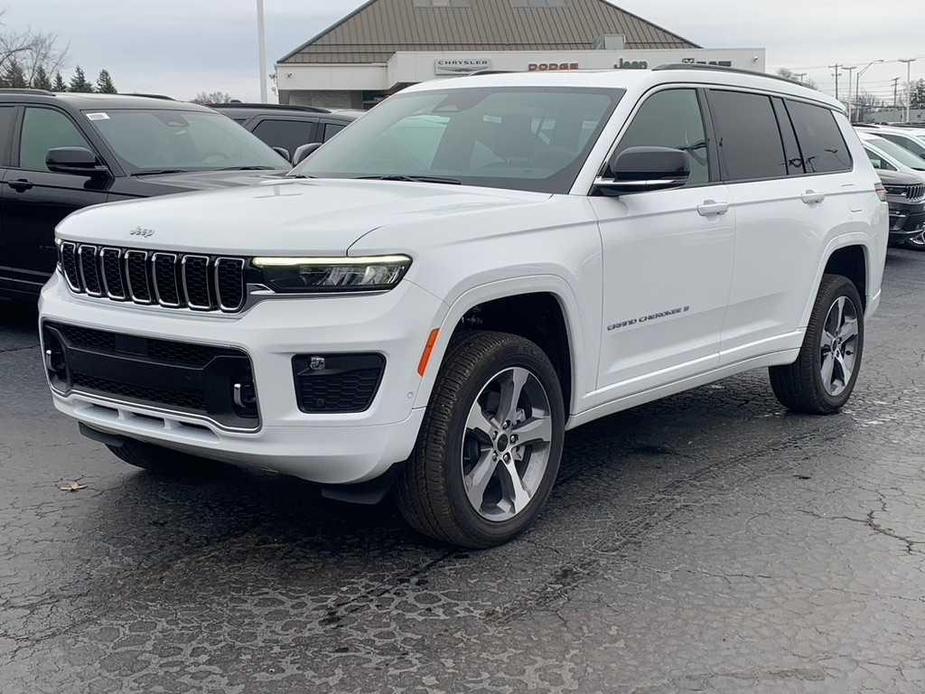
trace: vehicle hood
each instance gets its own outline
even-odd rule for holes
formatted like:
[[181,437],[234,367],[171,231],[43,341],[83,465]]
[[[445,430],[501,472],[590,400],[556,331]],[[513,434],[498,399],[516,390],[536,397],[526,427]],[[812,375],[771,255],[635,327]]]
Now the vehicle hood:
[[332,179],[287,179],[265,181],[257,185],[104,204],[77,211],[57,226],[59,238],[124,247],[244,255],[274,255],[297,254],[341,255],[357,240],[374,229],[433,221],[435,234],[440,233],[439,222],[449,216],[531,204],[548,199],[549,194],[436,184]]
[[[252,171],[233,170],[229,171],[205,171],[155,175],[140,177],[136,179],[150,185],[167,189],[160,194],[205,190],[255,185],[268,180],[274,180],[285,176],[288,170],[264,170]],[[158,193],[152,190],[152,195]]]
[[891,185],[917,185],[925,182],[925,175],[921,175],[905,172],[895,172],[883,170],[879,170],[877,173],[883,183]]

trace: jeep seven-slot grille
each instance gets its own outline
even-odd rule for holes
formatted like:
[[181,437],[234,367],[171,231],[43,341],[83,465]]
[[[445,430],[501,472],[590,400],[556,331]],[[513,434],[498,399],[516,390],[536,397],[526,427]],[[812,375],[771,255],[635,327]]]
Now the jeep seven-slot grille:
[[889,184],[885,186],[888,195],[905,198],[909,201],[913,202],[925,199],[925,184],[903,185]]
[[188,308],[192,310],[234,312],[242,309],[245,298],[245,274],[246,262],[243,258],[174,253],[163,251],[150,252],[141,250],[99,246],[65,241],[59,245],[59,259],[62,271],[71,291],[118,301],[130,301],[140,304],[156,304],[169,308]]

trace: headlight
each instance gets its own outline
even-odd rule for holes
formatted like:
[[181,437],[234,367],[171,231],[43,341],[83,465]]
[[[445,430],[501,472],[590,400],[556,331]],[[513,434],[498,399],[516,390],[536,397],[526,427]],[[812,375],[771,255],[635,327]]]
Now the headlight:
[[278,292],[302,293],[358,291],[384,291],[392,288],[401,280],[411,263],[411,259],[403,255],[353,257],[286,258],[282,257],[258,257],[253,259],[252,264],[260,273],[262,282]]

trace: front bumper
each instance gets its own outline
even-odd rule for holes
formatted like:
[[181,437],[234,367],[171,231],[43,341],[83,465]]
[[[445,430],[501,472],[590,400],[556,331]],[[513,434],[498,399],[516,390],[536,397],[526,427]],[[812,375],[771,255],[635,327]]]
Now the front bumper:
[[[150,338],[242,349],[251,359],[261,422],[257,431],[231,430],[208,418],[78,391],[64,395],[53,390],[55,408],[92,428],[213,459],[271,469],[320,483],[345,484],[373,479],[411,454],[423,416],[423,408],[413,408],[421,381],[416,369],[430,329],[439,324],[446,307],[441,301],[407,280],[388,293],[366,295],[274,298],[261,301],[242,314],[222,316],[131,305],[74,295],[57,274],[43,289],[40,305],[40,320]],[[292,356],[294,354],[375,352],[385,356],[386,364],[376,395],[368,409],[361,412],[307,414],[299,409],[293,379]]]
[[910,239],[922,234],[925,229],[925,205],[906,205],[890,204],[890,242],[896,242]]

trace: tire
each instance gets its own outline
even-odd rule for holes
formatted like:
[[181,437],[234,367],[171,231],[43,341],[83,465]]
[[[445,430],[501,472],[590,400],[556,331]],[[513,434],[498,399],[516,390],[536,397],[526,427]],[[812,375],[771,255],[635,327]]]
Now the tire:
[[905,248],[922,252],[925,251],[925,233],[907,240],[902,244]]
[[[862,301],[855,284],[844,276],[827,274],[823,276],[799,355],[794,364],[769,368],[772,388],[779,402],[792,411],[810,414],[831,414],[839,411],[849,399],[854,388],[861,365],[864,342],[864,318]],[[833,327],[840,316],[845,317],[845,324],[840,328]],[[842,314],[838,313],[838,303],[842,305]],[[843,377],[850,365],[848,379]],[[833,334],[839,339],[833,342],[831,338]],[[856,324],[852,328],[852,314]]]
[[[399,508],[406,521],[418,532],[441,541],[468,548],[485,548],[505,543],[519,534],[536,519],[550,492],[557,475],[563,444],[565,415],[559,379],[548,357],[535,343],[515,335],[476,330],[452,342],[441,366],[412,457],[402,467],[396,486]],[[511,406],[513,392],[520,392],[519,399]],[[516,413],[502,421],[504,413]],[[519,484],[513,480],[514,473],[521,479]],[[523,382],[519,391],[514,385]]]
[[145,470],[155,475],[167,477],[200,476],[207,475],[216,471],[221,467],[220,463],[200,458],[166,448],[130,439],[126,439],[121,446],[107,444],[107,448],[117,457],[128,464]]

